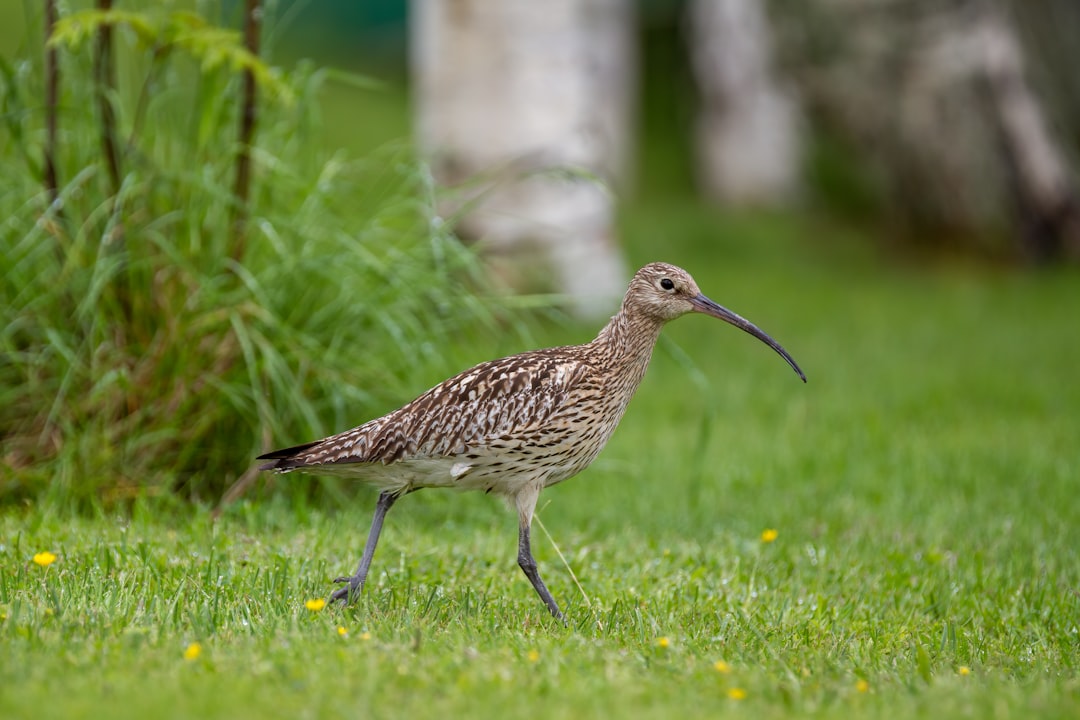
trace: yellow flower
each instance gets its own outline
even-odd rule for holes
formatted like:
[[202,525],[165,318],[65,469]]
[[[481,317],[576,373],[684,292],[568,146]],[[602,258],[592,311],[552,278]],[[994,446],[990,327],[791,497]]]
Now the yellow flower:
[[540,657],[540,653],[536,649],[532,649],[527,653],[527,658],[531,663],[535,663],[539,661]]
[[870,687],[869,683],[864,679],[859,679],[855,685],[857,692],[861,693],[865,693],[869,691]]
[[337,631],[338,635],[342,637],[344,637],[348,635],[348,630],[343,626],[338,626]]
[[201,644],[197,642],[193,642],[184,650],[183,657],[186,661],[195,661],[200,657],[202,650]]
[[662,636],[657,639],[656,643],[659,648],[665,649],[670,646],[670,640],[667,636]]
[[321,610],[325,607],[326,603],[325,599],[319,598],[310,599],[305,602],[305,607],[309,610],[313,612],[317,612]]
[[966,676],[970,674],[970,668],[966,666],[961,666],[957,669],[960,676]]
[[776,529],[768,528],[762,531],[760,538],[762,543],[771,543],[777,539],[778,535],[778,531]]
[[726,662],[722,660],[717,660],[713,666],[716,671],[722,674],[730,674],[731,670],[731,666]]
[[360,639],[364,641],[368,641],[370,640],[372,636],[371,636],[370,632],[363,632],[359,637]]
[[742,700],[746,698],[747,694],[745,690],[735,687],[737,688],[731,688],[727,693],[728,698],[732,700]]
[[56,561],[57,557],[54,553],[47,551],[43,551],[34,555],[32,559],[34,563],[42,567],[47,567]]

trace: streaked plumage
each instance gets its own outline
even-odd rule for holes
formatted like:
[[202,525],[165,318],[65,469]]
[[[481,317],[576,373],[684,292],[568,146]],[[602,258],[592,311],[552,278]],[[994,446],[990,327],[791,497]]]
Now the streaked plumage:
[[577,474],[595,459],[613,432],[644,375],[663,324],[694,310],[718,317],[757,336],[781,354],[805,381],[796,363],[778,344],[750,323],[702,296],[690,274],[672,265],[654,262],[638,271],[632,279],[621,308],[592,342],[535,351],[486,362],[448,379],[401,408],[351,430],[314,442],[269,453],[259,458],[273,460],[260,469],[287,472],[295,469],[360,479],[380,489],[380,497],[364,556],[354,576],[337,580],[349,583],[332,596],[345,601],[364,583],[385,514],[399,496],[418,489],[440,487],[481,490],[506,497],[519,513],[519,563],[554,616],[562,615],[540,578],[529,545],[529,527],[540,490]]

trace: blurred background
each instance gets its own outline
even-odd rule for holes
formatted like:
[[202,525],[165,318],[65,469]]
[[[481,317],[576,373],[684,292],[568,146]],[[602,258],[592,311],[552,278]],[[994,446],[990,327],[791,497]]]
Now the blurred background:
[[[616,225],[620,206],[661,195],[689,194],[720,206],[820,213],[847,221],[874,224],[878,242],[921,252],[958,253],[1016,263],[1047,263],[1080,257],[1076,172],[1080,141],[1080,51],[1073,40],[1080,25],[1080,6],[1068,0],[1035,3],[981,0],[851,2],[847,0],[559,0],[553,3],[407,0],[282,0],[263,4],[263,54],[286,67],[304,57],[379,81],[363,88],[330,82],[319,97],[325,109],[324,143],[361,152],[407,137],[421,147],[441,185],[459,189],[452,201],[464,208],[459,234],[482,243],[488,258],[514,288],[559,290],[572,296],[583,314],[603,317],[628,271]],[[3,49],[9,58],[18,47],[33,4],[11,2],[3,9]],[[192,7],[221,25],[241,28],[242,2],[162,4],[173,9]]]
[[[333,101],[326,141],[355,147],[412,134],[445,186],[471,184],[467,197],[482,196],[460,227],[464,236],[485,242],[492,256],[539,254],[562,291],[578,295],[580,278],[604,296],[619,291],[625,276],[612,207],[663,194],[692,194],[720,206],[823,212],[842,219],[876,224],[881,242],[922,250],[965,253],[1014,262],[1052,262],[1080,257],[1076,170],[1080,139],[1080,51],[1073,40],[1080,25],[1080,5],[1064,0],[1037,3],[975,0],[927,3],[914,0],[771,2],[752,0],[561,0],[551,3],[417,0],[355,3],[321,1],[279,4],[280,53],[288,57],[306,56],[384,80],[382,91]],[[536,177],[558,168],[583,170],[615,190],[609,193],[584,178]]]
[[[757,0],[561,0],[551,3],[418,0],[413,3],[386,1],[358,3],[320,1],[279,5],[282,54],[312,57],[384,80],[382,91],[331,99],[327,142],[355,147],[412,134],[443,186],[465,188],[457,200],[470,205],[458,229],[464,237],[484,243],[487,255],[515,287],[533,288],[555,279],[555,289],[573,296],[582,312],[602,318],[628,272],[617,227],[618,208],[666,195],[694,196],[720,207],[818,213],[847,222],[873,225],[880,246],[921,253],[959,254],[1014,263],[1049,263],[1080,258],[1080,210],[1075,189],[1080,136],[1080,51],[1073,40],[1080,25],[1080,6],[1067,0],[1036,3],[989,0],[879,0],[874,2]],[[576,180],[556,170],[584,171]]]
[[[61,205],[44,202],[38,157],[47,144],[43,107],[43,3],[28,0],[0,5],[0,56],[4,61],[5,253],[24,260],[41,241],[62,248],[52,267],[20,261],[7,283],[5,470],[14,497],[56,486],[54,471],[33,471],[81,438],[63,490],[106,468],[143,467],[171,474],[162,484],[212,496],[232,483],[255,451],[340,429],[387,410],[469,362],[543,343],[579,341],[614,310],[634,267],[660,258],[685,265],[708,293],[770,329],[805,366],[805,353],[825,364],[856,328],[892,324],[942,268],[963,278],[942,290],[973,325],[988,324],[1005,298],[989,288],[1012,281],[1066,297],[1080,249],[1077,171],[1080,154],[1080,5],[1070,0],[873,0],[550,0],[281,1],[259,3],[260,97],[253,149],[250,237],[236,245],[231,189],[235,143],[246,2],[201,1],[61,3],[59,17],[82,19],[61,38],[60,160]],[[896,287],[896,304],[866,302],[862,326],[847,313],[823,335],[824,314],[867,300],[897,272],[914,273],[914,286]],[[116,74],[102,94],[92,35],[115,26]],[[110,186],[95,150],[112,121],[128,140]],[[668,361],[686,371],[699,348],[691,330],[675,330]],[[192,449],[224,428],[237,435],[209,460]],[[457,237],[481,252],[482,270],[454,250]],[[161,431],[130,442],[139,417],[160,423]],[[67,290],[46,313],[28,297]],[[71,311],[109,314],[72,330]],[[147,476],[124,470],[119,486],[144,487]],[[940,339],[909,351],[944,358]],[[162,360],[161,347],[181,347],[195,356]],[[84,293],[69,282],[73,266],[86,269]],[[970,326],[952,339],[961,360]],[[216,402],[227,409],[212,419],[200,413]],[[1005,375],[1036,367],[1026,356]],[[536,324],[517,322],[537,308]],[[77,15],[109,8],[120,15]],[[249,275],[234,278],[237,258]],[[156,299],[144,309],[132,296]]]

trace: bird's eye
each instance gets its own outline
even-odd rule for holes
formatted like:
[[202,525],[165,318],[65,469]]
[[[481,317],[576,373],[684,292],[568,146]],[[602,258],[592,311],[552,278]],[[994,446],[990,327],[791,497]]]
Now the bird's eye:
[[663,278],[660,282],[660,286],[665,290],[673,290],[675,286],[673,281],[668,278]]

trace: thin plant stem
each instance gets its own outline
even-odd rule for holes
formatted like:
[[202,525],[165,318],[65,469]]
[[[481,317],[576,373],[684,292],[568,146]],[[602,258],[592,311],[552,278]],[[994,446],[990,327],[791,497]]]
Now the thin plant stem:
[[534,522],[538,525],[545,536],[551,543],[557,554],[585,601],[587,607],[592,607],[591,599],[582,586],[572,568],[539,517],[539,513],[535,513],[533,518]]
[[51,205],[58,201],[58,186],[56,162],[57,132],[57,112],[60,76],[57,49],[49,43],[57,17],[57,10],[55,0],[44,0],[45,68],[45,114],[46,136],[44,152],[44,185]]
[[[249,68],[244,70],[234,192],[235,206],[232,225],[232,258],[238,261],[243,257],[246,239],[246,228],[249,211],[248,207],[251,181],[251,162],[250,149],[255,130],[257,115],[256,82],[253,70]],[[244,19],[244,29],[245,47],[254,57],[259,55],[259,41],[262,12],[260,0],[246,0]]]
[[[106,165],[113,195],[119,194],[121,171],[115,133],[116,118],[110,97],[115,87],[115,70],[113,58],[112,25],[104,23],[98,28],[93,65],[95,81],[95,91],[100,115],[102,151]],[[104,12],[111,10],[114,0],[97,0],[97,9]]]
[[[106,241],[112,247],[111,252],[123,253],[125,249],[125,228],[118,204],[121,185],[121,172],[119,152],[116,137],[116,118],[112,98],[116,86],[112,25],[104,23],[97,29],[93,60],[94,90],[99,112],[101,150],[109,179],[110,201],[115,222],[107,230]],[[132,317],[132,303],[130,281],[126,270],[119,274],[114,283],[115,295],[119,307],[128,325]],[[112,9],[113,0],[97,0],[96,5],[99,11],[106,12]]]

